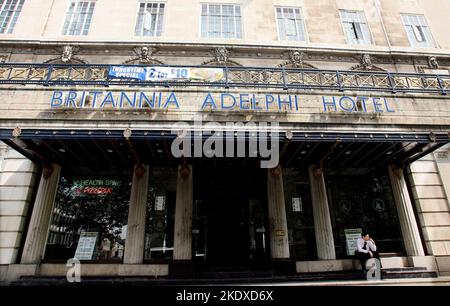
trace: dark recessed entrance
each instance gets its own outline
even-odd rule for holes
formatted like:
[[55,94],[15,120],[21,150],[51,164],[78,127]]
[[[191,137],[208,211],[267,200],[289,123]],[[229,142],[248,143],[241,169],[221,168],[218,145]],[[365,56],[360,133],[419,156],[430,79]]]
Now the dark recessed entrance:
[[267,190],[266,184],[267,170],[259,168],[259,160],[218,159],[216,160],[202,160],[194,167],[194,199],[193,256],[203,269],[226,270],[262,268],[269,262],[270,254],[267,220],[267,202],[266,198]]

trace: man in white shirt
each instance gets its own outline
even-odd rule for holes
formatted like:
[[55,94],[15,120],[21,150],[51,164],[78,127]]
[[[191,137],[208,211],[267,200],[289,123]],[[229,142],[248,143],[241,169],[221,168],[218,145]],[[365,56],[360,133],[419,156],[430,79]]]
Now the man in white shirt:
[[366,261],[371,258],[375,258],[379,260],[380,259],[379,254],[377,251],[377,247],[375,243],[370,237],[368,233],[364,232],[363,232],[361,237],[357,241],[357,248],[355,251],[355,256],[360,259],[361,265],[364,274],[366,271]]

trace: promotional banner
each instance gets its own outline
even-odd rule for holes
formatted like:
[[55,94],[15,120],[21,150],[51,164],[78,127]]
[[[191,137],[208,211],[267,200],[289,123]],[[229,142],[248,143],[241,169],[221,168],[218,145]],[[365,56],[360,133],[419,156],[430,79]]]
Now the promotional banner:
[[224,72],[223,69],[217,68],[198,68],[176,67],[147,67],[125,66],[111,66],[109,73],[109,78],[131,79],[143,81],[155,81],[178,80],[193,80],[209,82],[215,82],[223,80],[224,76]]

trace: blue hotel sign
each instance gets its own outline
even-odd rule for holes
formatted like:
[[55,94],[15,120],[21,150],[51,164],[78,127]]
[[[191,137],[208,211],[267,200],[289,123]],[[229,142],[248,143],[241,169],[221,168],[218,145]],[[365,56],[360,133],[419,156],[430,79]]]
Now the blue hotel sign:
[[[186,94],[173,92],[137,92],[90,91],[53,91],[50,102],[52,108],[69,108],[102,109],[108,108],[119,109],[181,109],[184,102],[182,98],[186,98]],[[305,102],[302,96],[296,95],[233,93],[205,93],[203,97],[198,98],[199,111],[209,110],[238,111],[253,111],[257,112],[280,111],[300,112]],[[341,112],[350,113],[354,112],[373,113],[391,113],[395,112],[392,101],[385,97],[345,96],[322,96],[318,102],[324,112]]]

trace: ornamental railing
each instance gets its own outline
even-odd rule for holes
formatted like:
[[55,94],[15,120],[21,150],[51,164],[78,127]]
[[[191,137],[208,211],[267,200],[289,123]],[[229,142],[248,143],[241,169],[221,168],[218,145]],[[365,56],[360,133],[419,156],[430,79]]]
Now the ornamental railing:
[[192,69],[199,71],[210,69],[218,69],[222,72],[219,78],[209,80],[205,78],[182,79],[184,78],[150,80],[144,79],[118,78],[110,74],[112,67],[120,67],[149,68],[150,66],[138,65],[99,65],[83,64],[71,65],[49,64],[15,64],[5,63],[0,65],[0,84],[5,84],[55,86],[71,86],[76,85],[99,86],[110,86],[153,87],[157,86],[176,87],[202,86],[224,88],[250,87],[263,88],[301,89],[308,90],[316,89],[343,91],[349,90],[354,91],[372,91],[398,93],[403,92],[432,93],[445,95],[450,92],[450,75],[423,74],[411,73],[398,73],[363,71],[345,71],[285,68],[233,67],[177,66],[151,66],[157,68]]

